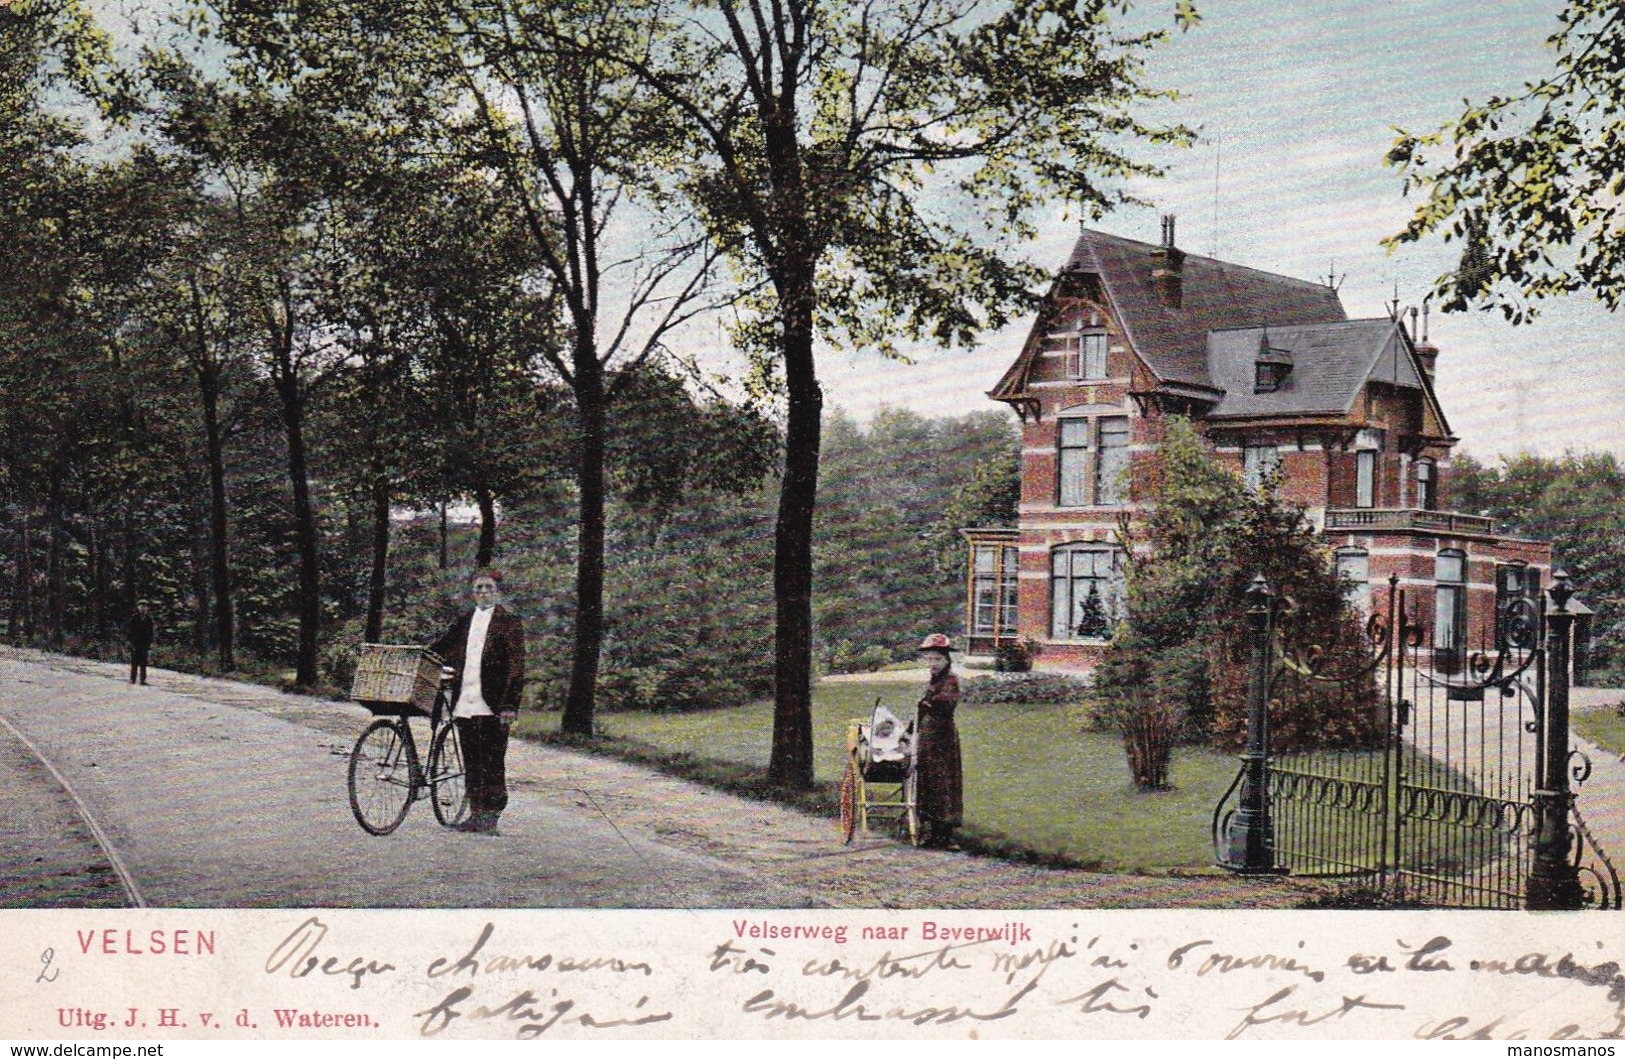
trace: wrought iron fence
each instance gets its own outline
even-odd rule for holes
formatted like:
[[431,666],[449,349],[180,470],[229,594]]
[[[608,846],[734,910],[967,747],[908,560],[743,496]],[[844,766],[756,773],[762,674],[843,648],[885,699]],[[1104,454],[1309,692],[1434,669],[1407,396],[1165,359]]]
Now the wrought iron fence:
[[[1274,599],[1260,577],[1249,591],[1255,646],[1247,749],[1234,782],[1214,810],[1213,835],[1218,863],[1242,874],[1289,873],[1352,878],[1379,888],[1391,899],[1432,906],[1503,908],[1538,907],[1621,907],[1618,875],[1576,808],[1570,782],[1583,782],[1590,765],[1569,749],[1566,677],[1548,688],[1547,673],[1568,674],[1568,580],[1559,573],[1552,587],[1551,636],[1546,613],[1529,598],[1511,598],[1496,619],[1497,644],[1441,667],[1427,645],[1427,628],[1410,607],[1396,577],[1390,579],[1387,600],[1366,625],[1368,656],[1341,672],[1325,671],[1315,650],[1298,659],[1282,652],[1274,632]],[[1376,683],[1382,722],[1369,740],[1352,745],[1310,745],[1275,750],[1269,745],[1269,705],[1290,681],[1329,689]]]

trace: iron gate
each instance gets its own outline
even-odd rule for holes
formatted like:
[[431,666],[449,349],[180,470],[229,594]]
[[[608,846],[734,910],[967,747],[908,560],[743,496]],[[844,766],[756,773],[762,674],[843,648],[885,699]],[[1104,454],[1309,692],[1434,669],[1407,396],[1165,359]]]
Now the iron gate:
[[[1276,602],[1261,577],[1249,592],[1253,639],[1248,747],[1235,780],[1214,811],[1213,836],[1219,864],[1243,874],[1286,873],[1343,877],[1368,883],[1390,899],[1432,906],[1495,908],[1621,906],[1617,874],[1580,815],[1570,788],[1589,776],[1590,762],[1570,748],[1568,730],[1568,585],[1560,573],[1552,585],[1552,622],[1536,599],[1514,596],[1498,606],[1493,641],[1472,652],[1436,647],[1427,622],[1409,606],[1397,577],[1390,579],[1387,598],[1367,622],[1365,655],[1335,671],[1313,650],[1298,658],[1282,653],[1275,628]],[[1359,738],[1305,740],[1293,747],[1271,748],[1267,705],[1295,682],[1299,701],[1336,693],[1369,696],[1373,723]]]

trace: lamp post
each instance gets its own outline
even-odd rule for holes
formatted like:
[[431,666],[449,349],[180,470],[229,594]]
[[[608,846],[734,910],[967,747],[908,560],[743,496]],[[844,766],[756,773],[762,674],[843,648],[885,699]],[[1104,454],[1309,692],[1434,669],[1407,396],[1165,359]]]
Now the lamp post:
[[1571,638],[1574,615],[1567,607],[1573,593],[1566,571],[1554,571],[1549,594],[1552,606],[1547,613],[1547,701],[1543,712],[1544,736],[1543,786],[1533,794],[1536,823],[1533,863],[1526,884],[1526,906],[1531,910],[1580,909],[1586,899],[1571,854],[1575,839],[1569,820],[1573,797],[1570,787],[1568,761],[1570,752],[1569,707]]
[[1273,862],[1273,838],[1270,825],[1267,770],[1268,754],[1268,707],[1273,623],[1277,601],[1266,579],[1259,573],[1246,590],[1247,616],[1251,646],[1248,703],[1248,729],[1247,744],[1242,759],[1244,769],[1239,808],[1229,823],[1223,867],[1242,875],[1279,874]]

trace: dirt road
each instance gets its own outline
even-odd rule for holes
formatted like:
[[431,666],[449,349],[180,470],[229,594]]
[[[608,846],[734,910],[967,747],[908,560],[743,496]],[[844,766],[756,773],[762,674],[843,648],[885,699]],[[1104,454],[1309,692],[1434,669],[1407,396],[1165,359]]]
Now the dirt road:
[[[390,837],[365,835],[350,816],[345,781],[348,749],[369,717],[360,707],[155,669],[150,687],[131,687],[119,665],[0,648],[0,720],[0,770],[12,791],[27,792],[0,835],[14,853],[0,863],[0,901],[10,906],[107,903],[119,894],[108,882],[107,857],[85,834],[87,813],[146,904],[184,907],[328,906],[333,907],[1273,907],[1297,904],[1308,891],[1293,880],[1241,881],[1218,871],[1155,877],[1041,869],[986,858],[909,848],[879,837],[841,846],[834,823],[767,803],[749,801],[613,760],[516,741],[508,757],[512,800],[496,839],[444,831],[422,803]],[[31,759],[18,738],[32,744],[57,772],[59,784]]]

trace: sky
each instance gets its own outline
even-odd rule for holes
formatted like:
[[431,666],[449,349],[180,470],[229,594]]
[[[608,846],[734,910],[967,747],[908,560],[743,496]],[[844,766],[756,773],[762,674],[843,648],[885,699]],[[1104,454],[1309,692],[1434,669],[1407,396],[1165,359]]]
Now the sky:
[[[1199,1],[1203,23],[1152,55],[1146,80],[1183,94],[1165,113],[1204,132],[1198,146],[1162,156],[1167,176],[1131,187],[1155,207],[1117,210],[1093,226],[1117,235],[1156,243],[1161,211],[1176,214],[1179,244],[1188,251],[1302,279],[1324,279],[1334,268],[1350,318],[1384,316],[1397,288],[1402,305],[1419,305],[1435,276],[1450,269],[1460,252],[1456,244],[1413,244],[1390,255],[1378,243],[1404,226],[1414,203],[1402,197],[1399,174],[1381,163],[1398,127],[1427,132],[1459,115],[1464,101],[1512,91],[1551,68],[1552,53],[1544,46],[1563,4],[1540,0],[1468,6],[1456,0],[1323,0],[1295,5],[1268,0]],[[1437,390],[1461,451],[1485,461],[1525,451],[1555,457],[1567,450],[1600,449],[1625,457],[1625,433],[1616,410],[1625,408],[1625,322],[1586,296],[1546,305],[1537,324],[1512,327],[1497,313],[1431,314],[1430,338],[1440,349]],[[975,351],[920,349],[912,367],[827,349],[820,364],[827,400],[862,420],[887,403],[941,416],[999,407],[984,396],[1019,351],[1031,318],[986,336]],[[1031,250],[1033,260],[1051,269],[1063,265],[1079,224],[1058,209]],[[1151,6],[1159,16],[1171,3]]]
[[[1561,0],[1465,5],[1458,0],[1197,0],[1203,22],[1150,53],[1145,82],[1179,91],[1181,99],[1144,115],[1200,129],[1196,147],[1140,152],[1166,169],[1166,176],[1127,187],[1152,206],[1118,209],[1093,226],[1121,236],[1157,243],[1160,213],[1176,214],[1179,244],[1186,250],[1301,279],[1336,277],[1350,318],[1383,317],[1396,293],[1403,306],[1420,305],[1435,276],[1452,268],[1460,249],[1436,240],[1387,253],[1379,241],[1403,228],[1415,203],[1402,197],[1400,175],[1382,164],[1397,127],[1428,132],[1459,115],[1465,101],[1513,91],[1552,68],[1546,38],[1557,29]],[[1625,457],[1625,432],[1615,410],[1625,408],[1625,322],[1586,295],[1545,304],[1538,322],[1514,328],[1497,313],[1431,314],[1429,337],[1441,349],[1436,387],[1461,451],[1485,461],[1524,452],[1556,457],[1568,450],[1601,449]],[[1001,409],[985,395],[1019,351],[1032,320],[1028,317],[984,336],[974,349],[913,348],[911,365],[833,348],[821,350],[819,368],[827,405],[866,421],[880,406],[907,407],[932,417]],[[1057,203],[1026,255],[1043,268],[1058,269],[1065,261],[1080,223]],[[732,367],[720,323],[689,330],[684,349],[723,371]],[[135,10],[146,16],[181,6],[177,0],[91,0],[90,5],[117,27]],[[1172,20],[1173,0],[1152,0],[1134,9],[1136,24]]]

